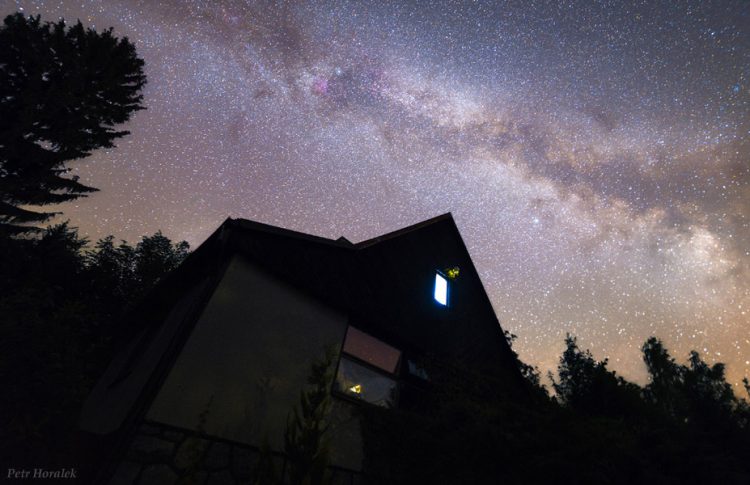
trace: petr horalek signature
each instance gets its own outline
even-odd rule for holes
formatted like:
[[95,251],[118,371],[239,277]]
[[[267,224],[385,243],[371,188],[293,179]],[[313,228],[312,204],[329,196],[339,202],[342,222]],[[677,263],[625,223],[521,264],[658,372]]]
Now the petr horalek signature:
[[23,469],[8,468],[7,478],[10,479],[63,479],[77,479],[76,468],[64,468],[52,470],[43,468]]

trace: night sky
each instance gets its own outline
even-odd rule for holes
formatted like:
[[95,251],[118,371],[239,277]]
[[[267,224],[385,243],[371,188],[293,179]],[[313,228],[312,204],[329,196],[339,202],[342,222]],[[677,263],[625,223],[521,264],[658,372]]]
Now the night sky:
[[519,336],[515,346],[522,359],[545,370],[555,367],[568,331],[625,377],[643,383],[646,376],[639,349],[649,335],[659,336],[681,363],[694,348],[710,362],[724,361],[734,384],[750,372],[750,2],[571,2],[423,2],[409,7],[398,2],[259,3],[240,1],[0,2],[0,15],[19,10],[50,20],[63,18],[129,37],[146,63],[145,110],[125,127],[133,132],[114,149],[101,151],[74,165],[84,182],[102,191],[58,208],[92,240],[110,234],[133,242],[160,229],[174,240],[187,239],[195,248],[228,216],[241,217],[321,236],[359,241],[452,211],[503,326]]

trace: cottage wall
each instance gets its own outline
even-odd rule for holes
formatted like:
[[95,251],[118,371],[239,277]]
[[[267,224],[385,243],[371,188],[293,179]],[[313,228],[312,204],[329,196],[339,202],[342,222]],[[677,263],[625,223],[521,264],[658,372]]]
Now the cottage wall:
[[[264,271],[240,255],[233,258],[224,276],[197,322],[188,340],[146,415],[147,421],[185,429],[196,430],[211,436],[259,447],[266,438],[274,451],[283,449],[283,434],[290,411],[299,403],[300,393],[306,385],[311,363],[321,359],[329,346],[339,351],[346,331],[347,318]],[[348,469],[361,469],[361,441],[357,420],[352,416],[350,404],[338,402],[335,408],[334,451],[334,464]]]
[[[272,452],[264,458],[262,450],[243,444],[157,423],[147,422],[139,426],[129,447],[110,480],[108,485],[167,485],[177,483],[215,485],[246,485],[258,483],[255,476],[263,459],[270,463],[271,472],[279,483],[290,484],[290,463],[283,453]],[[329,467],[329,475],[335,485],[361,485],[364,481],[361,473],[336,467]],[[265,465],[266,473],[269,473],[269,465]]]

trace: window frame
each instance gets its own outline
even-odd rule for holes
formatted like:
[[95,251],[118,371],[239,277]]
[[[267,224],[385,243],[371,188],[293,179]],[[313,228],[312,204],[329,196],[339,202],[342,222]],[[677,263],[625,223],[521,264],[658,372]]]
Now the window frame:
[[[451,287],[451,281],[446,274],[439,270],[435,270],[434,274],[435,274],[433,286],[433,301],[438,304],[439,304],[441,308],[450,308],[451,298],[450,299]],[[437,290],[438,278],[442,278],[445,283],[445,303],[442,303],[437,297]]]
[[[398,406],[399,395],[402,384],[402,380],[401,376],[404,359],[404,351],[361,329],[349,323],[342,341],[331,388],[331,392],[332,396],[360,405],[365,405],[383,407],[387,409],[391,409]],[[339,371],[341,367],[341,362],[345,359],[370,371],[386,378],[394,383],[395,399],[391,406],[383,406],[377,403],[368,401],[362,398],[357,397],[339,388],[338,381]],[[344,349],[350,327],[362,333],[399,352],[398,360],[392,373],[386,370],[345,351]]]

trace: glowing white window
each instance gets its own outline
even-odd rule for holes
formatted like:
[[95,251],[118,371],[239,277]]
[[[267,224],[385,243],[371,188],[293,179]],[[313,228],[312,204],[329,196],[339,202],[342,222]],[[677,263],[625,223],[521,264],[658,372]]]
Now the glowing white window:
[[446,306],[448,301],[448,283],[447,279],[437,272],[435,278],[434,298],[439,304]]

